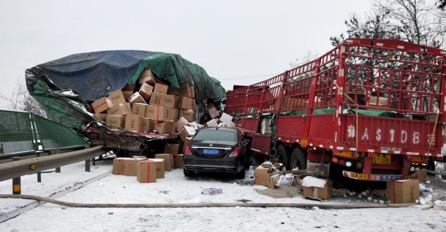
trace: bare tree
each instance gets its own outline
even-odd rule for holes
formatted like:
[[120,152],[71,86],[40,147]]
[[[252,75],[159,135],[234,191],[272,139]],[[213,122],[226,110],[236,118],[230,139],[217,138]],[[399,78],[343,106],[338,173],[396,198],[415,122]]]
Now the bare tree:
[[365,38],[374,38],[399,39],[423,45],[435,47],[444,47],[446,39],[446,24],[444,21],[446,18],[446,12],[439,9],[437,3],[426,4],[425,0],[393,0],[389,1],[383,0],[372,0],[372,10],[362,19],[357,16],[353,16],[344,22],[347,27],[347,36],[342,35],[336,36],[330,38],[331,43],[335,46],[340,44],[346,37]]
[[298,66],[306,63],[316,58],[317,56],[317,54],[312,52],[308,50],[306,54],[300,58],[297,58],[289,64],[291,68],[293,68],[298,67]]
[[36,114],[40,116],[46,117],[46,113],[42,109],[37,101],[31,96],[29,94],[22,82],[21,82],[17,79],[17,83],[10,97],[0,94],[0,99],[1,99],[7,103],[7,107],[12,110],[17,110],[31,112]]

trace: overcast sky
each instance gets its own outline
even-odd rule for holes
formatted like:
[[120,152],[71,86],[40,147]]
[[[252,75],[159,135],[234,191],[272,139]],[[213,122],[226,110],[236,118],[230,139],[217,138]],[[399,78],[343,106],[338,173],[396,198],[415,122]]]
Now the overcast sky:
[[[184,58],[203,67],[209,75],[219,79],[225,89],[232,89],[233,84],[251,84],[273,76],[289,69],[292,61],[303,58],[308,52],[321,55],[331,48],[329,37],[345,32],[344,20],[353,14],[362,14],[369,10],[370,4],[368,0],[268,1],[259,0],[247,1],[224,0],[218,1],[195,1],[173,0],[156,1],[74,0],[61,1],[57,0],[25,0],[21,1],[3,0],[0,4],[0,68],[0,90],[2,95],[10,96],[18,81],[25,83],[25,69],[43,63],[76,53],[105,50],[131,49],[166,52],[179,54]],[[0,108],[4,108],[5,104],[0,102]]]

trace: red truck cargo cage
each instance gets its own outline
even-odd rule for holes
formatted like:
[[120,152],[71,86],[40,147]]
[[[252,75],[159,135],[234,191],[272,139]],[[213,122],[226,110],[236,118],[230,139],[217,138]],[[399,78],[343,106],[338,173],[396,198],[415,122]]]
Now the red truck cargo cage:
[[277,151],[275,156],[289,168],[321,169],[328,173],[328,168],[339,168],[344,176],[356,179],[382,181],[404,178],[419,165],[426,165],[430,161],[444,159],[444,131],[446,95],[446,51],[396,40],[373,39],[347,39],[343,43],[316,59],[266,80],[247,86],[240,86],[227,93],[226,112],[234,117],[236,125],[245,129],[252,140],[252,150],[269,157],[271,151]]

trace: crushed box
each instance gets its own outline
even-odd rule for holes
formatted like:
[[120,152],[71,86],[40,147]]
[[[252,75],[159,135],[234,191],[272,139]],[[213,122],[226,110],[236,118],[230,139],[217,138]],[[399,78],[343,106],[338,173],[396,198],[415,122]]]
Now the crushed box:
[[332,195],[332,186],[330,181],[328,180],[318,178],[310,176],[307,176],[303,178],[302,184],[303,192],[303,196],[309,198],[322,200],[326,200],[331,199]]

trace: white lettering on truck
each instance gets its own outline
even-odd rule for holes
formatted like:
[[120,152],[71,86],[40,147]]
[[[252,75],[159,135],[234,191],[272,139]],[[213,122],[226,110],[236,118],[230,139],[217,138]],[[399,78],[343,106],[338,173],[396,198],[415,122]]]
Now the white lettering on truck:
[[[409,139],[409,133],[405,130],[401,130],[400,133],[400,143],[403,144],[407,143]],[[356,129],[354,125],[349,125],[347,131],[347,137],[350,138],[355,138],[356,134]],[[419,144],[420,142],[420,133],[416,131],[414,131],[411,136],[412,142],[412,144]],[[377,128],[375,132],[375,138],[377,142],[381,142],[383,133],[381,128]],[[361,140],[364,141],[369,141],[370,137],[368,136],[370,136],[368,128],[364,128],[364,130],[361,136]],[[396,133],[395,129],[390,129],[388,134],[389,136],[389,142],[394,143],[395,141],[395,133]]]

